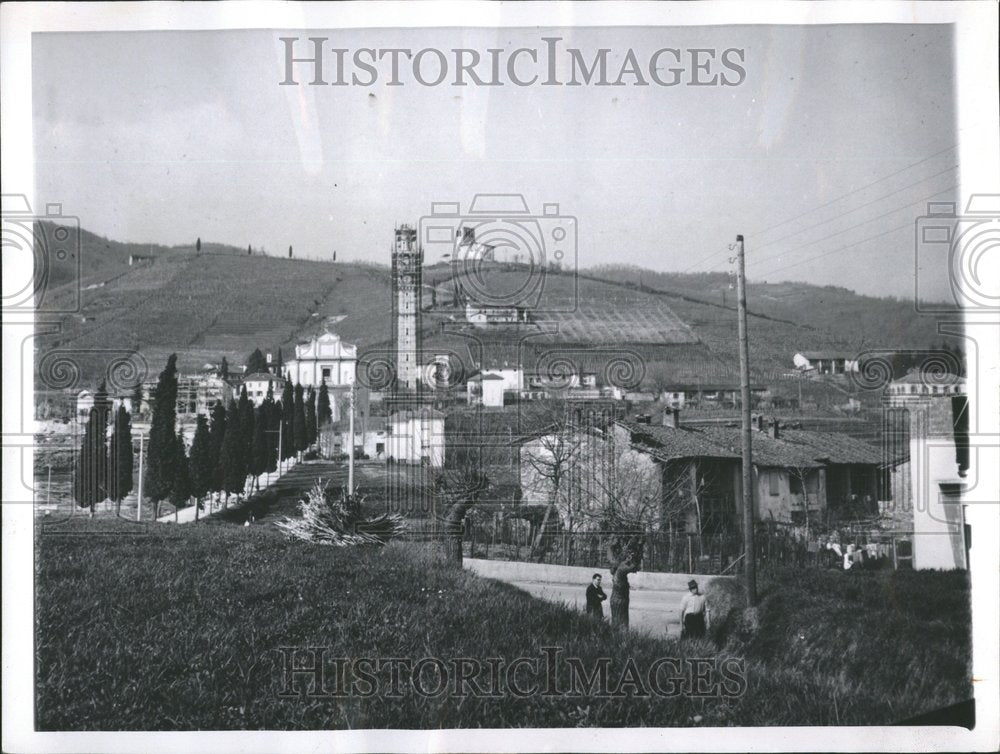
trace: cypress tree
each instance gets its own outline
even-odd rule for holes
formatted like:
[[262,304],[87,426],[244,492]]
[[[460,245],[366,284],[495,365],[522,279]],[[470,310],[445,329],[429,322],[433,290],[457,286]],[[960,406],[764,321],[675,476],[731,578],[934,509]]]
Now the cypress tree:
[[273,396],[273,384],[269,382],[266,396],[262,406],[263,410],[262,414],[265,424],[266,432],[265,436],[266,454],[264,472],[273,473],[277,468],[277,449],[279,441],[279,429],[281,421],[281,408],[280,403],[276,403]]
[[142,409],[143,391],[142,382],[137,382],[134,388],[131,398],[131,407],[132,409],[131,413],[136,416],[140,414]]
[[294,390],[294,407],[292,432],[294,439],[294,447],[296,452],[304,451],[307,446],[303,389],[300,383],[296,383]]
[[265,357],[259,348],[255,348],[255,349],[248,358],[246,364],[246,373],[251,374],[265,372],[267,371],[267,363]]
[[275,369],[275,374],[282,375],[283,371],[283,361],[282,350],[280,346],[278,348]]
[[95,405],[90,412],[79,454],[76,471],[74,495],[80,507],[89,508],[92,516],[96,503],[106,498],[107,465],[108,461],[106,438],[106,415],[95,399]]
[[283,435],[282,452],[282,461],[294,455],[294,439],[292,431],[292,419],[294,412],[294,404],[293,389],[291,381],[286,378],[283,388],[281,403],[282,411],[282,431]]
[[290,258],[290,260],[293,256],[293,250],[291,245],[290,244],[288,251],[288,258]]
[[202,246],[201,240],[198,236],[196,243],[196,253],[200,253]]
[[321,383],[318,397],[317,414],[317,422],[319,427],[324,427],[332,422],[332,411],[330,398],[328,389],[324,378]]
[[249,399],[245,386],[242,386],[238,404],[241,437],[243,441],[243,465],[247,474],[252,473],[251,468],[253,456],[254,431],[255,421],[253,404]]
[[213,406],[211,414],[211,421],[209,433],[210,441],[208,464],[210,472],[208,490],[214,492],[224,491],[224,471],[221,465],[221,451],[225,436],[227,416],[225,405],[220,401]]
[[154,398],[145,478],[147,494],[154,500],[155,511],[158,515],[159,502],[169,497],[176,471],[174,467],[177,447],[175,426],[176,418],[177,384],[176,354],[171,354],[166,366],[159,376]]
[[226,493],[227,501],[229,493],[242,493],[245,486],[247,468],[245,462],[245,441],[241,432],[238,406],[232,403],[226,413],[225,433],[220,452],[219,468],[221,477],[221,485],[220,489]]
[[116,514],[120,514],[121,501],[130,493],[133,487],[133,476],[134,456],[133,451],[130,415],[123,405],[117,409],[109,454],[108,495],[116,504]]
[[[212,462],[212,438],[208,418],[204,416],[198,416],[195,433],[190,451],[189,459],[190,492],[196,499],[196,505],[199,511],[203,509],[203,498],[213,489],[215,472]],[[196,521],[199,514],[196,510]]]
[[187,505],[191,495],[191,485],[189,463],[182,435],[176,435],[175,440],[175,446],[173,464],[175,471],[174,479],[170,494],[170,502],[175,506],[175,510]]
[[317,427],[316,394],[312,386],[310,386],[305,396],[305,430],[307,447],[313,445],[316,441],[318,436]]
[[268,407],[265,401],[256,409],[253,428],[252,445],[249,468],[251,476],[258,477],[263,474],[267,469],[269,454],[269,447],[267,431],[268,420],[267,413]]
[[219,375],[222,380],[227,381],[229,378],[229,366],[227,358],[223,356],[219,372]]

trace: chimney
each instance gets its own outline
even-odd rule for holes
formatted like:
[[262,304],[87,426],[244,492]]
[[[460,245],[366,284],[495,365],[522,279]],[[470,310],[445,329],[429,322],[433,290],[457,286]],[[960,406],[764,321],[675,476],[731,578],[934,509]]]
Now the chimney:
[[779,439],[779,423],[776,418],[772,417],[770,423],[770,436],[774,439]]
[[675,429],[680,429],[680,411],[676,408],[670,408],[665,411],[663,417],[663,426],[669,427]]

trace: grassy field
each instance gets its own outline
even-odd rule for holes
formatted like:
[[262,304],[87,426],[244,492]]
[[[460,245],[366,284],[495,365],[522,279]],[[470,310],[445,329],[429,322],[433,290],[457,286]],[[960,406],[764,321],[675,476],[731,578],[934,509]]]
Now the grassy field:
[[[889,723],[968,698],[968,593],[963,573],[777,573],[764,581],[759,630],[745,631],[737,613],[717,626],[715,641],[679,643],[621,634],[576,612],[539,601],[515,589],[447,567],[416,544],[394,544],[383,550],[350,550],[310,546],[287,540],[272,526],[122,526],[115,534],[88,535],[85,521],[70,535],[39,534],[37,557],[37,725],[43,730],[435,728],[439,727],[847,724]],[[433,671],[417,686],[404,672],[398,698],[365,697],[363,683],[349,696],[305,695],[312,674],[293,682],[285,666],[289,648],[328,647],[327,658],[469,658],[507,663],[519,657],[542,659],[544,647],[560,647],[562,658],[578,658],[587,673],[608,657],[611,694],[576,693],[565,661],[557,668],[554,695],[530,693],[521,698],[505,685],[497,699],[467,693],[419,694],[435,686]],[[745,683],[716,685],[722,693],[699,698],[681,684],[670,697],[620,683],[631,658],[643,678],[658,658],[707,658],[714,668],[745,659]],[[734,595],[718,593],[712,596],[719,611]],[[327,690],[336,685],[334,664],[328,665]]]

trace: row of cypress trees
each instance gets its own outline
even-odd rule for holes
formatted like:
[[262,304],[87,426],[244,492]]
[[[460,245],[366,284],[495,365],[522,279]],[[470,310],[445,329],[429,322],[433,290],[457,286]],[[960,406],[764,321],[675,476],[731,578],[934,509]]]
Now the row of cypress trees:
[[147,488],[157,510],[159,501],[168,500],[177,506],[184,506],[193,496],[200,511],[202,502],[209,493],[238,494],[249,492],[248,483],[263,474],[277,470],[279,446],[282,461],[308,449],[318,440],[319,427],[329,422],[332,415],[328,391],[324,381],[318,392],[286,380],[280,400],[276,401],[271,384],[263,401],[255,408],[243,386],[237,400],[225,405],[218,403],[213,407],[210,418],[199,416],[190,452],[186,454],[182,440],[176,432],[176,407],[177,385],[176,354],[172,354],[160,376],[154,396],[148,461]]
[[[325,381],[318,391],[285,381],[280,401],[275,399],[271,385],[263,402],[255,408],[243,387],[237,400],[214,405],[210,417],[199,416],[190,450],[186,449],[182,435],[176,432],[176,405],[178,388],[177,357],[172,353],[159,377],[152,399],[152,412],[144,487],[159,514],[159,503],[166,500],[181,508],[194,497],[200,511],[208,493],[239,494],[247,492],[248,481],[277,469],[279,448],[282,462],[309,448],[318,440],[319,427],[329,423],[333,415]],[[79,452],[74,494],[79,505],[93,510],[95,504],[109,498],[118,503],[132,490],[134,460],[130,415],[123,405],[116,411],[110,450],[107,441],[107,424],[111,406],[103,383],[97,393]]]
[[114,425],[109,448],[107,437],[107,426],[112,413],[105,385],[103,382],[95,394],[94,405],[90,413],[77,459],[77,467],[74,482],[74,497],[80,507],[89,508],[93,515],[95,504],[109,498],[115,502],[120,510],[121,501],[131,492],[133,484],[133,452],[130,414],[122,405],[113,414]]

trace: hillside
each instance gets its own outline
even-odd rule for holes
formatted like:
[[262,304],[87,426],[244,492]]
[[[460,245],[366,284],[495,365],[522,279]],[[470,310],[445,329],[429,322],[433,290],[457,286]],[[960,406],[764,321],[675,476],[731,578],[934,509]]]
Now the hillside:
[[[937,331],[938,318],[930,315],[916,315],[912,301],[859,295],[847,289],[833,286],[817,286],[799,282],[768,283],[751,280],[747,284],[748,309],[756,314],[838,333],[851,333],[852,340],[867,349],[890,348],[925,348],[941,339]],[[736,308],[736,291],[729,288],[734,280],[725,272],[684,274],[667,272],[656,272],[628,265],[605,265],[585,270],[582,274],[617,282],[644,290],[691,297],[716,305]]]
[[[295,343],[331,323],[343,338],[376,355],[389,355],[391,292],[387,266],[273,257],[218,243],[176,247],[116,242],[81,230],[81,310],[62,316],[58,331],[38,336],[36,357],[40,390],[93,386],[106,372],[109,363],[133,350],[140,352],[148,377],[155,377],[170,352],[178,352],[181,372],[193,372],[224,357],[237,368],[256,347],[293,356]],[[526,268],[493,263],[457,281],[448,266],[435,265],[425,270],[424,321],[426,351],[451,354],[470,370],[480,361],[550,364],[566,358],[605,371],[623,360],[637,363],[637,381],[734,381],[738,362],[733,295],[722,305],[727,276],[665,274],[620,267],[571,273],[526,274]],[[751,284],[749,333],[755,380],[778,380],[792,371],[791,358],[795,351],[827,349],[858,351],[875,346],[927,345],[935,339],[933,321],[915,316],[904,302],[858,296],[845,290],[790,284]],[[456,288],[529,304],[531,323],[514,330],[477,329],[464,325],[464,303],[456,304]],[[66,280],[49,288],[47,303],[68,299],[76,282]],[[54,368],[53,349],[73,362],[76,373],[68,376]],[[52,233],[55,227],[43,223],[42,231]],[[130,255],[145,257],[130,266]]]

